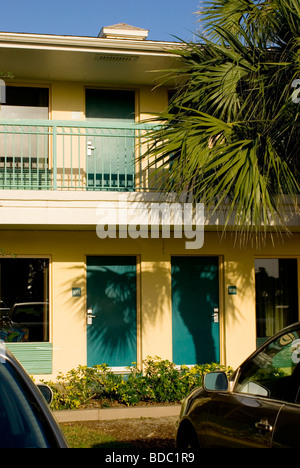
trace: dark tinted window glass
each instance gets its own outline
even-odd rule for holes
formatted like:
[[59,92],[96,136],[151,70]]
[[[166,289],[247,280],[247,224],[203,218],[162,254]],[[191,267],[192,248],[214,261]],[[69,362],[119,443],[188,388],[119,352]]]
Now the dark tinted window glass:
[[255,259],[255,266],[256,298],[256,312],[257,334],[258,339],[263,339],[269,337],[278,332],[284,327],[298,321],[298,297],[297,274],[297,259]]
[[50,446],[46,435],[44,418],[40,412],[31,394],[20,381],[19,377],[9,364],[2,360],[0,363],[0,448],[46,448]]
[[235,389],[237,392],[260,396],[269,398],[294,402],[297,398],[299,384],[300,348],[300,329],[290,333],[286,333],[272,341],[269,345],[264,348],[241,368],[240,374]]
[[49,103],[49,89],[47,88],[21,87],[17,86],[6,86],[6,105],[11,106],[16,106],[39,107],[48,107]]
[[119,90],[86,89],[86,117],[89,118],[132,120],[135,118],[135,95],[134,91],[120,90]]
[[0,260],[0,338],[6,342],[49,342],[49,303],[48,299],[49,289],[49,259],[30,259],[6,258]]

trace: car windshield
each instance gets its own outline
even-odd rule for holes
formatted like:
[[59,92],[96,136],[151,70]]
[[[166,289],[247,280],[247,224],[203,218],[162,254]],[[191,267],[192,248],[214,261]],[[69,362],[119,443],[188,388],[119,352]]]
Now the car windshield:
[[39,411],[35,402],[29,392],[22,383],[18,375],[6,359],[0,359],[0,448],[45,448],[49,447],[46,435],[43,429],[43,418]]

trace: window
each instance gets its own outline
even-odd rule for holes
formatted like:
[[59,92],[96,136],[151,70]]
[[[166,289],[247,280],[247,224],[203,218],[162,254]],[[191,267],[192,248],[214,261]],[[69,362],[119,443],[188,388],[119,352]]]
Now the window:
[[0,114],[1,118],[20,118],[43,119],[48,119],[49,109],[49,89],[47,88],[24,87],[20,86],[6,86],[6,103],[1,105],[1,110]]
[[90,89],[86,89],[86,115],[87,119],[94,119],[108,121],[112,118],[114,122],[119,121],[121,122],[126,121],[135,121],[135,92],[127,90]]
[[52,440],[50,431],[47,426],[47,422],[32,395],[20,377],[10,364],[5,361],[0,364],[0,448],[46,448],[51,447]]
[[284,334],[274,340],[253,358],[242,366],[238,380],[234,390],[237,392],[293,402],[297,401],[299,384],[300,358],[300,328],[299,330]]
[[45,258],[33,259],[6,258],[0,260],[0,339],[6,342],[49,342],[49,260]]
[[50,185],[49,161],[49,141],[48,128],[39,126],[31,127],[24,123],[29,119],[48,120],[49,116],[49,89],[47,88],[16,86],[6,86],[6,103],[1,105],[0,114],[0,119],[16,121],[14,125],[4,125],[0,123],[2,135],[0,141],[0,188],[24,188],[31,186],[37,189],[43,188]]
[[255,259],[256,305],[256,314],[257,336],[258,345],[267,338],[278,332],[284,327],[298,321],[298,299],[297,276],[297,259]]

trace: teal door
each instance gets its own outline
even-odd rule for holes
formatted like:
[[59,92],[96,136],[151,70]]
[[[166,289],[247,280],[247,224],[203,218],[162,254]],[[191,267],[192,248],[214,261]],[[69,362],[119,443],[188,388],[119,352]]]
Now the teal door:
[[89,190],[107,190],[132,191],[134,188],[134,179],[135,169],[134,165],[135,157],[135,131],[131,128],[135,121],[135,92],[126,90],[86,89],[86,114],[87,120],[99,123],[100,128],[102,123],[105,128],[94,129],[87,138],[87,182]]
[[219,362],[219,314],[218,310],[219,304],[218,257],[172,257],[172,316],[173,360],[177,365],[184,364],[188,365],[205,363]]
[[112,256],[102,257],[87,257],[87,307],[91,317],[87,318],[87,366],[105,363],[112,367],[120,367],[129,366],[137,360],[136,289],[136,257],[116,257]]

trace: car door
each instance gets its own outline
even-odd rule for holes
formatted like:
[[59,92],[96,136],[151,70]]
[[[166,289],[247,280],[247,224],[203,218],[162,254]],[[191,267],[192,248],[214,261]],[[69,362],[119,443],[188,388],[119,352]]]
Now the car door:
[[284,331],[270,340],[247,360],[240,368],[236,374],[234,387],[232,392],[218,392],[213,395],[206,426],[206,442],[208,447],[242,447],[261,448],[275,446],[288,446],[298,439],[295,435],[293,440],[286,435],[290,431],[296,432],[298,406],[296,402],[299,385],[299,366],[300,356],[299,349],[300,325],[290,331]]
[[272,401],[268,401],[267,399],[234,393],[233,394],[226,393],[222,394],[216,394],[213,398],[206,426],[206,439],[208,447],[251,448],[270,448],[274,428],[277,416],[282,406],[282,402]]
[[288,404],[283,406],[279,414],[275,427],[272,443],[272,448],[299,448],[300,428],[300,404]]
[[[298,363],[292,375],[291,384],[289,387],[289,393],[286,398],[287,402],[280,410],[276,423],[272,443],[273,448],[299,448],[300,428],[300,363]],[[294,360],[298,362],[297,349],[295,351]]]

